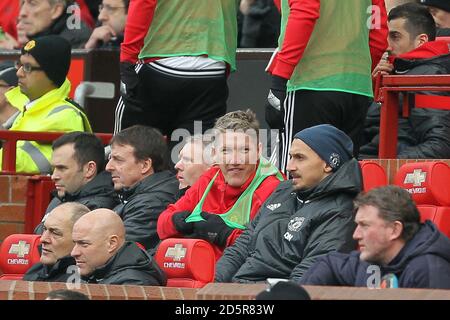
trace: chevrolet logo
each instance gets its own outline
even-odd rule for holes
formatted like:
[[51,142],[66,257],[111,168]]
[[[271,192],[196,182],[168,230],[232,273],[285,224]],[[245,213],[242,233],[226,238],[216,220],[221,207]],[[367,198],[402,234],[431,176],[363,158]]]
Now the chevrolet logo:
[[9,254],[16,254],[18,258],[24,258],[25,255],[29,254],[30,250],[30,244],[26,243],[28,242],[21,240],[16,244],[12,244],[9,250]]
[[175,244],[175,246],[173,247],[169,247],[166,252],[165,257],[168,258],[173,258],[174,261],[179,261],[186,256],[186,253],[187,249],[185,248],[183,248],[182,244]]
[[422,171],[421,169],[415,169],[413,172],[406,175],[404,180],[404,184],[412,184],[417,187],[421,186],[424,181],[425,183],[427,173]]

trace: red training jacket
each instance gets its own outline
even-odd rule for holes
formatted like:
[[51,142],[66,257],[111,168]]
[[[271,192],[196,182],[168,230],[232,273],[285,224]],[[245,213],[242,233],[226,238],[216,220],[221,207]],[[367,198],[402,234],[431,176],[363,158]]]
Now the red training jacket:
[[[279,76],[286,79],[290,79],[292,73],[302,57],[313,32],[315,24],[320,15],[320,0],[289,0],[290,12],[286,28],[284,41],[279,51],[269,65],[268,70],[271,74]],[[387,47],[387,38],[388,34],[386,9],[384,0],[372,0],[372,5],[380,8],[380,28],[376,29],[371,29],[369,33],[369,43],[372,62],[372,71],[378,63]],[[279,6],[279,0],[274,0],[275,4]]]
[[[195,184],[174,204],[169,205],[167,209],[161,213],[158,219],[157,226],[157,231],[160,239],[176,237],[183,237],[183,235],[178,233],[172,221],[172,217],[176,212],[188,211],[192,212],[195,207],[200,200],[207,186],[216,173],[220,171],[203,205],[203,211],[210,213],[226,213],[234,204],[251,182],[254,177],[254,173],[246,182],[243,186],[237,188],[229,186],[225,181],[222,173],[218,167],[214,166],[203,174]],[[270,176],[265,179],[254,193],[250,215],[251,220],[255,217],[264,202],[276,188],[280,182],[275,176]],[[227,240],[226,246],[231,246],[243,231],[239,229],[235,229]],[[213,245],[216,253],[216,260],[223,254],[223,248]]]

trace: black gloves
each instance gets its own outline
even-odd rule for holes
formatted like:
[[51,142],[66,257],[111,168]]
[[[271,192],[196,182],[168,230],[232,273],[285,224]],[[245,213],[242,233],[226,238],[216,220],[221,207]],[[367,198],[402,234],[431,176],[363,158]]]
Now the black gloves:
[[220,216],[216,214],[211,214],[206,212],[202,212],[201,215],[205,220],[205,221],[194,222],[194,230],[192,236],[206,240],[217,245],[221,247],[225,247],[227,239],[230,235],[234,229],[228,226]]
[[185,219],[192,213],[189,211],[184,211],[176,213],[172,216],[172,221],[177,231],[182,234],[185,235],[191,234],[193,231],[193,223],[189,222],[189,223],[185,222]]
[[286,85],[288,80],[278,76],[272,75],[271,86],[268,97],[268,102],[266,105],[265,115],[265,119],[267,123],[271,129],[284,129],[284,109],[283,105],[286,97]]
[[135,70],[135,64],[128,62],[120,62],[120,78],[121,76],[120,90],[122,95],[126,101],[127,108],[139,109],[140,104],[138,100],[136,100],[137,92],[138,85],[139,81],[138,75]]

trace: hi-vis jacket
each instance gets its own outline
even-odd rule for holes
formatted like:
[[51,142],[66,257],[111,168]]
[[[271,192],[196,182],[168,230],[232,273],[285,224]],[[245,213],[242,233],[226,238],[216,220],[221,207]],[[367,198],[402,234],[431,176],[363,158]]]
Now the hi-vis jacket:
[[[20,91],[20,87],[16,87],[4,94],[11,104],[19,109],[21,112],[14,122],[10,130],[21,131],[44,132],[60,132],[83,131],[92,132],[91,126],[84,112],[74,104],[67,100],[71,85],[67,78],[61,87],[50,91],[35,101],[29,110],[25,110],[24,106],[28,101]],[[50,159],[52,152],[51,144],[45,144],[34,141],[18,141],[16,152],[16,171],[30,173],[51,173]],[[0,168],[2,163],[2,150],[0,150]]]

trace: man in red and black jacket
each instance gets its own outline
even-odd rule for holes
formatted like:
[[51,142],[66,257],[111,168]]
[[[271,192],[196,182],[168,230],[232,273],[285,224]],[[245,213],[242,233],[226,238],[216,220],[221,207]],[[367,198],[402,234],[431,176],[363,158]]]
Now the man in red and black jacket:
[[186,191],[185,195],[174,204],[169,205],[167,209],[158,217],[157,230],[160,239],[175,237],[202,238],[213,244],[217,260],[221,256],[224,248],[233,244],[234,242],[246,228],[246,224],[254,218],[264,202],[276,188],[283,178],[279,171],[261,156],[261,145],[258,139],[259,125],[253,112],[249,110],[231,112],[218,119],[214,128],[216,129],[214,140],[213,157],[217,164],[203,174],[195,184]]
[[[450,54],[447,43],[443,41],[435,41],[436,29],[432,16],[424,6],[414,3],[409,3],[395,7],[391,10],[388,17],[389,33],[389,57],[382,59],[373,72],[374,78],[380,74],[425,75],[450,74]],[[408,118],[401,118],[402,103],[399,103],[399,109],[397,158],[421,159],[425,158],[444,159],[450,157],[450,111],[427,108],[412,108]],[[369,108],[363,136],[363,144],[361,148],[360,158],[373,158],[378,156],[380,112],[380,105],[374,102]],[[448,95],[448,93],[440,93],[440,95]]]

